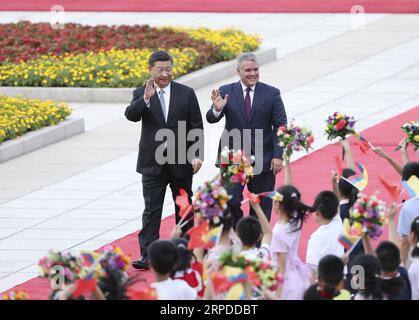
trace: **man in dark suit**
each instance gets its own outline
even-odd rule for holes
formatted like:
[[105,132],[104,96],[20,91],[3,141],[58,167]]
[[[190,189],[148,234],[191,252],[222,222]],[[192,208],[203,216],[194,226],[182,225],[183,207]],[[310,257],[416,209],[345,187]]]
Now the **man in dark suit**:
[[[237,141],[232,142],[228,135],[235,131],[239,133],[242,148],[247,156],[253,155],[255,157],[254,176],[247,185],[248,189],[255,194],[268,191],[273,191],[275,184],[275,176],[282,168],[282,161],[283,150],[279,146],[277,140],[277,131],[280,126],[285,125],[287,121],[285,109],[278,89],[259,81],[259,67],[256,56],[251,53],[245,53],[237,58],[237,71],[241,81],[222,86],[217,90],[212,91],[212,105],[206,116],[208,123],[215,123],[225,117],[225,130],[220,142],[217,164],[220,160],[220,150],[227,146],[231,149],[237,149],[234,145]],[[244,186],[239,184],[227,187],[227,191],[234,196],[228,203],[233,217],[234,226],[243,215],[241,208],[242,194]],[[268,198],[261,198],[261,206],[266,216],[270,220],[272,205],[272,200]],[[251,208],[250,214],[255,217],[255,212]]]
[[[167,51],[156,51],[149,57],[149,67],[151,78],[145,86],[134,90],[132,103],[126,108],[125,115],[128,120],[135,122],[142,121],[142,126],[137,165],[137,172],[142,174],[143,194],[145,208],[142,217],[142,229],[138,235],[142,258],[133,262],[133,267],[139,269],[148,269],[147,256],[147,248],[149,244],[158,239],[163,205],[167,186],[169,183],[174,201],[180,189],[185,189],[189,195],[189,200],[191,204],[192,188],[192,176],[201,168],[203,157],[203,140],[198,137],[198,141],[191,140],[189,133],[196,131],[203,132],[203,122],[198,102],[194,90],[177,82],[171,81],[173,65],[173,59]],[[188,150],[198,143],[197,154],[189,154]],[[193,220],[183,227],[183,232],[193,227]],[[179,209],[176,205],[176,223],[180,220]]]

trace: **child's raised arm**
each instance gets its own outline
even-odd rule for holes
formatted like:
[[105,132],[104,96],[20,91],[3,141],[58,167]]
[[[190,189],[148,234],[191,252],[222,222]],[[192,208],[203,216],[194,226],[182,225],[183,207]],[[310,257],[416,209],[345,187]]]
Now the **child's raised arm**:
[[371,255],[375,256],[375,252],[372,246],[370,238],[368,234],[366,233],[362,235],[362,239],[365,252],[365,254]]
[[336,194],[340,201],[341,199],[342,201],[341,196],[339,191],[338,182],[338,173],[334,172],[332,172],[331,183],[332,181],[333,192]]
[[396,223],[397,205],[396,203],[392,203],[389,209],[388,215],[389,235],[389,241],[393,243],[400,249],[400,241],[398,236]]
[[250,204],[255,212],[261,225],[262,230],[263,234],[262,240],[262,244],[266,244],[270,245],[272,237],[272,229],[269,222],[266,217],[261,207],[258,202],[250,200]]
[[355,162],[354,162],[351,150],[349,140],[347,139],[343,139],[345,140],[341,140],[341,143],[345,152],[346,156],[346,167],[354,171],[356,171],[356,169]]
[[407,150],[408,142],[407,144],[407,139],[403,139],[401,143],[401,155],[403,163],[403,165],[405,165],[409,162],[409,158]]
[[376,154],[383,158],[387,160],[394,169],[401,175],[402,175],[403,166],[401,165],[384,151],[381,147],[376,147],[372,149]]
[[285,185],[293,185],[293,182],[291,169],[289,157],[288,159],[286,156],[285,161],[285,166],[284,164],[285,169],[285,173],[284,177],[285,181]]

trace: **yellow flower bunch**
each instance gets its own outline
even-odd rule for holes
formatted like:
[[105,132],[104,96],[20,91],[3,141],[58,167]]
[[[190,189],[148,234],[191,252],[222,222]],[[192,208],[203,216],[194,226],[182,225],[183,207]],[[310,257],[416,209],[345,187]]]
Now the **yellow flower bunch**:
[[233,59],[243,52],[248,52],[256,50],[260,45],[262,40],[260,36],[255,34],[248,35],[241,31],[233,28],[229,28],[218,30],[214,30],[202,27],[200,28],[194,29],[178,27],[173,27],[174,30],[187,33],[192,38],[198,40],[203,40],[208,42],[212,45],[218,47],[220,56],[216,58],[224,61]]
[[[149,49],[112,49],[107,51],[94,52],[90,52],[82,54],[58,56],[46,55],[34,60],[31,60],[17,64],[8,63],[0,66],[0,86],[33,86],[56,87],[134,87],[141,86],[145,83],[149,76],[148,63],[148,59],[153,50]],[[174,60],[173,76],[176,78],[187,73],[194,68],[199,53],[194,49],[190,48],[178,49],[174,48],[169,50]]]
[[29,131],[33,131],[43,127],[56,124],[64,120],[71,112],[71,110],[66,103],[48,100],[44,101],[33,99],[15,98],[3,96],[0,95],[0,143],[6,140],[15,138]]
[[28,300],[29,297],[26,291],[24,290],[20,290],[22,291],[11,291],[2,295],[1,298],[1,300]]

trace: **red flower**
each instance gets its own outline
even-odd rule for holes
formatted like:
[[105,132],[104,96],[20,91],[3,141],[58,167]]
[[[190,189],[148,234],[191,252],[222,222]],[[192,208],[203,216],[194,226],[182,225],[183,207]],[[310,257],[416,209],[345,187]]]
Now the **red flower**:
[[314,135],[313,137],[312,135],[307,138],[307,142],[310,146],[314,141]]
[[345,126],[347,122],[345,121],[347,120],[341,119],[336,125],[336,129],[339,131],[341,131]]

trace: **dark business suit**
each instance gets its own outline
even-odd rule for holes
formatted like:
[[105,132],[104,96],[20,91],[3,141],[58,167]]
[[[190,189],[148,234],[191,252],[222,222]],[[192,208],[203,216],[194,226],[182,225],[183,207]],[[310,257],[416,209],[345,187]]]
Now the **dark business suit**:
[[[212,124],[219,121],[225,116],[225,129],[228,131],[235,129],[239,130],[243,141],[244,129],[251,129],[251,154],[257,158],[255,162],[263,163],[262,172],[254,177],[247,185],[249,190],[254,193],[259,193],[273,190],[275,185],[275,177],[270,169],[272,158],[282,159],[283,150],[279,147],[276,134],[277,130],[281,125],[285,125],[287,121],[285,109],[278,89],[261,82],[257,82],[254,92],[250,115],[249,119],[246,114],[243,88],[240,81],[222,86],[219,90],[222,97],[228,94],[228,101],[218,118],[214,114],[212,105],[206,115],[207,121]],[[234,224],[244,215],[240,207],[243,199],[242,193],[244,186],[236,185],[233,187],[228,187],[228,191],[233,193],[233,197],[229,202],[229,206],[233,216]],[[261,198],[261,206],[269,221],[271,215],[272,205],[271,199]],[[254,129],[263,129],[263,134],[258,139]],[[220,151],[224,148],[220,139],[217,161],[218,163]],[[258,144],[263,146],[263,154],[256,152]],[[232,141],[229,141],[229,149],[233,148]],[[252,208],[250,214],[255,215]]]
[[[150,243],[159,238],[159,233],[163,203],[167,185],[169,183],[174,201],[181,187],[188,192],[191,203],[193,168],[186,155],[187,150],[196,141],[185,141],[186,137],[179,136],[180,121],[184,121],[186,125],[186,136],[191,129],[203,129],[202,118],[197,98],[193,89],[172,81],[170,89],[170,104],[166,123],[157,93],[151,96],[149,109],[144,100],[144,93],[145,87],[137,88],[133,93],[133,99],[130,105],[126,108],[125,115],[128,120],[135,122],[142,121],[142,126],[137,165],[137,172],[142,174],[143,194],[145,208],[142,217],[142,229],[138,236],[142,255],[147,258],[147,248]],[[169,142],[166,154],[172,147],[175,152],[175,162],[171,164],[159,164],[155,157],[156,149],[165,142],[156,141],[156,133],[161,129],[169,129],[175,134],[175,141]],[[179,209],[176,205],[176,222],[180,221]],[[187,147],[178,154],[178,143]],[[193,226],[192,220],[184,227],[185,231]]]

